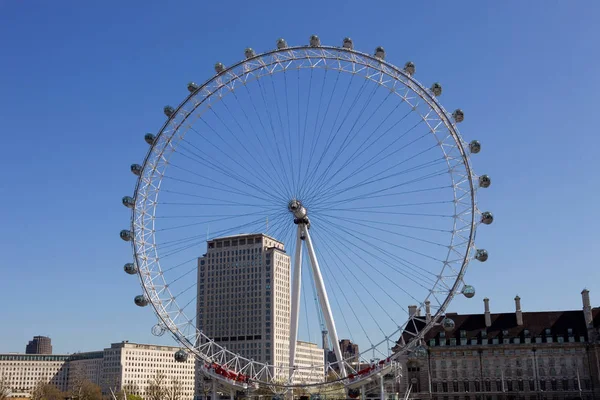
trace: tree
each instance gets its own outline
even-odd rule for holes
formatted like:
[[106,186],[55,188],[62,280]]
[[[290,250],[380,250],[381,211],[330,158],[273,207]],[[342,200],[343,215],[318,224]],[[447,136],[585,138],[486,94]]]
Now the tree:
[[[118,399],[129,400],[145,400],[139,395],[141,394],[141,390],[139,386],[134,382],[129,382],[124,385],[122,390],[117,396]],[[126,398],[124,398],[123,392],[126,396]]]
[[80,400],[102,400],[102,395],[101,388],[97,385],[88,380],[84,380],[80,385],[80,389],[78,395],[75,399]]
[[77,371],[73,377],[71,386],[70,395],[71,399],[78,400],[102,400],[102,395],[101,388],[97,385],[85,378],[81,371]]
[[11,393],[11,389],[8,383],[7,379],[3,374],[0,378],[0,400],[6,400],[10,394]]
[[131,381],[123,385],[123,390],[127,395],[131,394],[138,395],[141,391],[141,390],[138,385],[134,382]]
[[212,380],[206,376],[202,376],[202,385],[201,389],[204,395],[204,399],[206,399],[209,397],[212,390]]
[[165,392],[167,400],[180,400],[183,396],[183,386],[181,382],[176,378],[171,381],[171,385],[166,388]]
[[145,392],[145,400],[164,400],[167,396],[166,382],[166,378],[162,371],[157,371],[154,377],[147,381],[147,386]]
[[65,393],[61,392],[57,387],[51,384],[39,381],[36,385],[33,390],[31,400],[63,400],[68,397]]

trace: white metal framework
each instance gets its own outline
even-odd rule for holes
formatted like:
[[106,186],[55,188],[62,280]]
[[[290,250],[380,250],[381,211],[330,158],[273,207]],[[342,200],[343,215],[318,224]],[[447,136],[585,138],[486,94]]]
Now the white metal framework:
[[[122,200],[132,211],[130,230],[121,232],[121,237],[132,242],[135,263],[125,265],[125,272],[138,275],[145,293],[134,300],[140,306],[151,304],[159,319],[156,335],[167,330],[204,366],[203,372],[231,387],[254,388],[263,385],[286,387],[309,385],[293,379],[302,369],[323,371],[330,377],[310,384],[319,385],[339,381],[352,388],[393,367],[398,356],[414,350],[430,327],[441,323],[447,306],[458,292],[472,298],[475,289],[463,281],[470,259],[487,260],[487,251],[474,248],[476,226],[493,222],[491,213],[481,213],[476,206],[476,189],[489,186],[489,176],[477,177],[471,169],[469,154],[480,152],[479,142],[464,143],[455,125],[465,117],[460,109],[450,115],[437,100],[442,88],[437,83],[428,88],[414,79],[414,65],[408,62],[403,70],[387,62],[382,47],[371,55],[354,50],[349,39],[341,47],[323,46],[313,37],[308,46],[289,47],[280,39],[277,49],[259,55],[247,48],[246,59],[227,68],[218,63],[215,67],[216,75],[201,85],[189,84],[190,95],[176,108],[165,107],[168,119],[156,135],[145,135],[150,147],[142,164],[131,167],[138,177],[133,197]],[[289,355],[289,365],[259,362],[209,337],[198,323],[203,303],[198,298],[198,285],[222,285],[219,281],[204,282],[198,264],[206,239],[247,231],[264,232],[285,244],[293,256],[290,301],[289,349],[276,349]],[[324,321],[336,360],[316,360],[304,368],[295,365],[299,330],[310,338],[312,327],[306,305],[306,287],[313,288],[319,308],[312,311]],[[252,270],[261,256],[232,249],[221,256],[235,268],[249,268],[247,287],[272,290],[262,274]],[[338,340],[356,334],[361,345],[360,354],[345,356]],[[223,286],[223,299],[242,295],[243,288]],[[261,323],[253,316],[240,318],[241,324],[254,327]],[[256,313],[278,323],[269,308]],[[307,323],[300,324],[303,299]],[[312,274],[303,275],[303,263],[308,264]],[[236,299],[231,312],[243,302]],[[339,337],[341,322],[346,336]],[[444,328],[454,324],[444,318]],[[303,242],[308,256],[303,259]],[[414,304],[412,313],[405,307]]]

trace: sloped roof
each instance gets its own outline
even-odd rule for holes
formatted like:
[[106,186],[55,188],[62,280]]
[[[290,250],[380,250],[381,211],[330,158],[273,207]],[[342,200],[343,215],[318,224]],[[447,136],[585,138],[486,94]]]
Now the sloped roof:
[[[583,311],[579,310],[564,311],[522,312],[523,322],[521,326],[517,325],[516,312],[506,313],[491,313],[491,327],[485,327],[485,314],[471,314],[461,315],[454,313],[449,313],[445,315],[455,322],[455,329],[451,332],[445,332],[446,338],[461,339],[461,331],[465,332],[467,339],[480,338],[482,331],[486,330],[488,339],[497,338],[501,339],[505,336],[511,338],[525,336],[525,330],[529,331],[529,337],[545,336],[545,330],[549,328],[552,336],[567,336],[570,328],[574,337],[584,336],[587,341],[588,332],[584,317]],[[405,331],[414,332],[423,328],[425,324],[424,317],[416,317],[414,325],[410,322],[403,334],[404,341],[408,342],[414,336]],[[425,336],[425,342],[435,338],[439,339],[440,333],[445,331],[442,326],[434,326]],[[592,313],[594,327],[600,327],[600,308],[593,308]]]

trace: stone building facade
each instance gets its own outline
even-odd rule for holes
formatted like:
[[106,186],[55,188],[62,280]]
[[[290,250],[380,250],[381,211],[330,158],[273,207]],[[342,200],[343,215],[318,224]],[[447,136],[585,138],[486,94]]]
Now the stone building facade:
[[0,354],[0,379],[4,381],[9,388],[10,393],[31,396],[37,384],[51,383],[63,392],[71,391],[79,380],[87,380],[100,386],[104,395],[110,395],[111,390],[117,392],[126,387],[137,388],[132,394],[144,396],[148,381],[154,378],[159,371],[164,374],[165,386],[170,387],[174,381],[179,382],[181,393],[180,400],[192,400],[194,396],[194,360],[191,356],[188,361],[182,363],[174,361],[174,353],[180,348],[176,347],[130,343],[126,341],[120,343],[116,343],[101,351],[61,355]]
[[68,389],[72,390],[74,386],[83,380],[89,381],[99,386],[102,386],[103,370],[103,361],[104,351],[97,351],[95,352],[89,352],[77,353],[69,356],[67,363],[68,369]]
[[[297,369],[294,373],[293,382],[296,384],[300,384],[320,382],[324,381],[325,369],[323,364],[324,354],[324,350],[314,343],[301,341],[297,341],[295,364]],[[320,365],[322,368],[315,368]]]
[[136,388],[136,390],[128,390],[133,394],[144,396],[148,383],[156,377],[158,372],[164,376],[164,384],[168,389],[177,384],[181,392],[181,400],[190,400],[194,398],[194,392],[195,362],[193,357],[189,357],[186,362],[175,362],[174,355],[180,347],[131,343],[124,341],[124,342],[112,344],[110,348],[104,349],[103,356],[102,392],[109,395],[111,389],[116,392],[126,388]]
[[0,354],[0,377],[9,388],[11,393],[32,393],[38,383],[51,383],[62,391],[68,390],[68,355],[46,355],[24,354]]
[[[600,399],[600,375],[598,329],[600,325],[600,309],[591,307],[588,290],[582,293],[583,311],[522,312],[519,296],[515,297],[515,313],[490,313],[488,298],[484,300],[484,313],[467,315],[449,314],[444,317],[454,320],[454,330],[445,331],[442,326],[436,326],[427,333],[423,346],[426,351],[404,359],[404,373],[396,391],[401,394],[407,392],[410,386],[410,399],[453,400],[541,400]],[[415,320],[417,328],[430,316],[421,317],[417,314]],[[404,341],[410,340],[410,334],[404,333]]]
[[289,362],[290,296],[290,257],[286,254],[284,244],[264,234],[242,234],[207,241],[207,251],[198,261],[197,326],[209,337],[229,350],[260,362],[280,366],[285,368]]

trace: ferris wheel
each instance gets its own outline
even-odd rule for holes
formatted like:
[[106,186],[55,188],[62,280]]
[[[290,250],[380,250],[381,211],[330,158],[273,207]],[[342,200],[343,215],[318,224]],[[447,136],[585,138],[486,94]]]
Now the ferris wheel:
[[[131,226],[119,235],[133,247],[133,262],[125,264],[125,273],[138,276],[144,293],[134,298],[136,306],[151,305],[159,320],[153,331],[157,336],[169,331],[184,348],[174,355],[179,362],[195,356],[203,373],[235,388],[256,388],[267,385],[283,388],[339,383],[356,388],[375,374],[389,371],[401,355],[422,352],[424,334],[437,324],[452,332],[455,323],[444,315],[449,303],[458,293],[472,299],[476,289],[464,281],[470,260],[487,261],[488,251],[474,246],[476,227],[493,223],[493,214],[477,208],[476,191],[491,186],[490,176],[474,174],[469,156],[482,150],[479,141],[464,142],[456,126],[465,119],[461,109],[449,113],[439,102],[443,87],[438,83],[425,86],[415,79],[416,66],[409,61],[400,69],[386,60],[386,51],[378,46],[372,55],[355,50],[351,38],[345,38],[339,46],[324,46],[314,34],[307,45],[290,46],[281,38],[274,49],[260,54],[249,48],[244,51],[245,59],[228,67],[217,62],[214,75],[203,84],[188,83],[188,95],[178,107],[165,106],[166,121],[157,133],[144,136],[149,148],[142,163],[130,166],[137,179],[134,194],[123,198],[123,204],[131,210]],[[356,352],[340,346],[342,338],[360,346]]]

